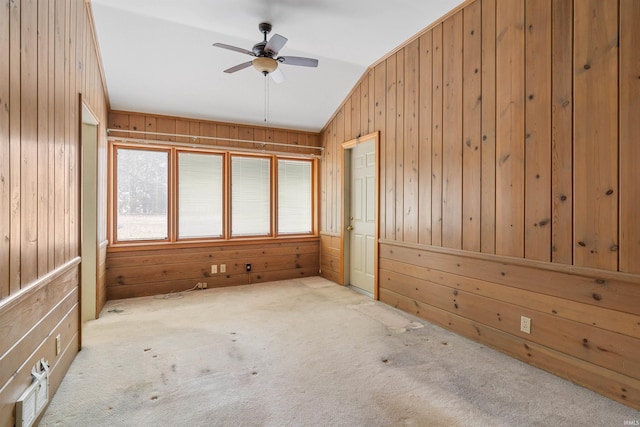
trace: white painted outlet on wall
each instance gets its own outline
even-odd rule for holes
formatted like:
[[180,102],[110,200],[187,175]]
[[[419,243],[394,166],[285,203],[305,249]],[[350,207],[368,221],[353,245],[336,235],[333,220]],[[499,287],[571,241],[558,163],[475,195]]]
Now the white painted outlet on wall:
[[226,264],[220,264],[220,273],[226,273]]
[[217,272],[217,265],[211,265],[211,274],[216,274]]
[[531,332],[531,319],[527,317],[523,316],[521,316],[521,323],[520,330],[525,333],[530,334]]

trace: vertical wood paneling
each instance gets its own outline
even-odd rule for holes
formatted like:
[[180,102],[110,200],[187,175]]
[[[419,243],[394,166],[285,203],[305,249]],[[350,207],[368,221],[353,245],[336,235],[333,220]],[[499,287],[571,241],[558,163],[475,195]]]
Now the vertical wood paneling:
[[16,293],[20,288],[21,282],[20,278],[21,258],[20,260],[21,229],[20,178],[21,156],[20,135],[21,99],[20,95],[21,83],[20,57],[21,41],[20,21],[21,9],[21,2],[10,2],[9,43],[9,77],[10,81],[9,106],[9,169],[10,215],[9,250],[9,293]]
[[65,192],[66,183],[64,170],[65,144],[65,83],[64,75],[65,69],[65,1],[56,1],[55,6],[55,17],[54,78],[55,85],[54,126],[55,155],[53,168],[55,185],[54,192],[54,218],[53,222],[54,226],[54,266],[59,266],[63,264],[65,256],[64,228]]
[[553,262],[573,265],[573,239],[572,235],[573,227],[566,226],[573,222],[573,155],[572,132],[573,108],[573,82],[572,78],[573,60],[573,0],[560,0],[552,2],[552,142],[551,165],[552,191],[551,195],[552,205],[552,234],[551,249]]
[[431,229],[432,223],[431,218],[432,210],[431,206],[432,200],[431,186],[432,132],[432,111],[433,99],[432,95],[433,83],[433,53],[432,32],[427,32],[420,37],[419,41],[420,57],[419,114],[418,118],[419,132],[419,154],[418,195],[419,199],[418,242],[422,244],[431,244]]
[[618,32],[618,2],[614,0],[585,0],[574,2],[575,23],[574,34],[574,135],[574,237],[576,241],[574,261],[576,265],[613,270],[618,269]]
[[495,200],[496,184],[495,180],[496,166],[495,144],[496,134],[496,63],[495,59],[496,39],[496,0],[482,0],[482,84],[482,120],[481,179],[481,251],[485,253],[495,253],[495,231],[496,207]]
[[[349,105],[352,129],[365,130],[364,117],[373,118],[374,131],[384,122],[381,143],[381,236],[380,272],[382,297],[403,302],[402,308],[433,313],[414,298],[419,294],[431,302],[438,286],[463,287],[460,277],[484,276],[481,281],[471,279],[467,289],[485,294],[488,285],[499,301],[525,280],[529,295],[517,295],[499,310],[503,320],[509,310],[516,320],[528,311],[540,327],[542,317],[555,324],[570,312],[571,322],[583,323],[584,333],[598,335],[605,324],[617,338],[635,327],[610,317],[632,312],[640,257],[640,147],[640,52],[637,48],[640,3],[635,0],[480,0],[469,2],[399,48],[368,71],[343,106]],[[580,342],[570,351],[572,335],[543,327],[529,336],[520,335],[515,322],[499,323],[478,300],[465,309],[458,295],[455,307],[450,308],[450,290],[442,293],[442,314],[466,322],[464,329],[456,322],[446,324],[461,334],[465,330],[474,336],[485,324],[504,329],[504,336],[517,341],[547,334],[537,341],[543,348],[554,348],[569,372],[579,373],[583,385],[628,404],[637,405],[636,399],[621,389],[618,375],[637,383],[636,367],[597,365],[609,357],[588,338],[589,347]],[[419,43],[417,95],[414,83],[412,49]],[[411,213],[418,206],[418,230],[416,243]],[[418,187],[413,187],[414,158],[418,159]],[[384,107],[379,104],[378,94],[386,80]],[[509,354],[514,352],[506,341],[496,346]],[[550,358],[544,368],[562,374]],[[369,104],[362,101],[368,78]],[[522,360],[533,360],[529,348]],[[429,291],[414,279],[429,283]],[[626,281],[625,292],[615,286]],[[417,154],[414,132],[418,125]],[[438,262],[441,257],[449,258],[445,265]],[[385,255],[385,244],[394,248]],[[597,380],[589,374],[599,371]],[[335,126],[334,119],[325,129]],[[384,80],[377,71],[384,70]]]
[[405,139],[404,130],[404,104],[405,92],[404,67],[405,49],[401,49],[396,55],[396,118],[395,122],[396,132],[396,191],[395,206],[396,240],[404,240],[404,143]]
[[403,222],[404,228],[403,233],[404,241],[418,243],[418,225],[419,203],[418,193],[419,141],[419,129],[418,118],[420,58],[419,39],[416,39],[405,48],[405,61],[404,68],[405,76],[404,133],[404,180],[403,201],[404,217]]
[[526,0],[526,30],[525,34],[526,44],[526,91],[525,124],[526,128],[525,143],[525,258],[543,261],[551,261],[551,201],[548,196],[551,188],[551,174],[549,166],[551,162],[551,112],[549,107],[551,103],[551,4],[546,0]]
[[[10,138],[10,123],[9,108],[10,94],[9,79],[3,77],[0,81],[0,140],[5,142],[0,144],[0,299],[4,298],[10,294],[9,280],[10,268],[10,259],[9,254],[10,244],[9,239],[11,230],[10,219],[10,146],[7,142]],[[9,0],[3,0],[0,4],[0,75],[8,76],[10,72],[9,62],[10,50]]]
[[374,127],[376,107],[375,98],[375,69],[370,69],[368,73],[369,94],[368,101],[369,99],[368,105],[369,109],[368,116],[368,128],[367,133],[371,133],[377,130]]
[[[102,122],[106,124],[106,102],[86,3],[82,0],[23,0],[17,1],[1,0],[0,5],[0,158],[0,300],[14,293],[15,298],[0,303],[0,325],[9,325],[13,335],[6,343],[11,355],[3,360],[2,373],[13,373],[0,383],[0,402],[14,402],[31,380],[30,368],[35,358],[46,357],[59,379],[63,376],[78,346],[72,341],[77,335],[77,269],[80,237],[78,227],[80,210],[79,187],[79,91]],[[14,404],[1,404],[0,409],[0,425],[14,425]],[[67,351],[59,356],[52,354],[51,340],[60,332]],[[70,307],[60,311],[62,301]],[[103,144],[107,140],[102,133],[100,139]],[[58,387],[53,384],[50,394]]]
[[443,66],[442,23],[432,29],[433,37],[433,80],[432,84],[433,90],[432,124],[433,128],[432,135],[432,183],[431,187],[432,197],[432,245],[439,246],[442,244],[442,220],[443,172],[443,91],[442,87],[443,83]]
[[481,2],[476,1],[464,9],[463,42],[463,125],[463,210],[462,214],[463,234],[463,249],[472,251],[479,252],[481,247],[481,183],[482,161],[481,157],[482,105],[481,71],[482,37]]
[[49,172],[49,117],[48,113],[49,105],[49,10],[49,2],[41,0],[38,3],[38,77],[38,95],[37,100],[38,104],[37,115],[38,126],[37,137],[37,253],[37,276],[43,276],[48,270],[48,222],[49,190],[48,186]]
[[379,213],[379,234],[380,238],[386,238],[386,229],[384,224],[386,223],[386,194],[387,190],[386,183],[386,146],[387,142],[386,123],[386,63],[381,63],[376,66],[374,70],[374,97],[375,101],[374,122],[374,130],[380,131],[379,148]]
[[369,121],[369,75],[365,74],[360,84],[360,127],[358,131],[359,135],[364,135],[368,133]]
[[395,205],[396,199],[396,176],[395,172],[396,156],[396,146],[397,142],[395,122],[397,102],[397,83],[396,81],[397,71],[396,67],[397,59],[396,55],[393,55],[385,61],[386,65],[386,124],[385,153],[386,163],[385,170],[386,194],[384,207],[386,212],[385,234],[387,239],[396,239]]
[[70,251],[71,209],[70,205],[72,188],[66,183],[70,183],[71,172],[70,167],[70,147],[72,143],[71,106],[72,98],[71,93],[71,76],[70,53],[71,25],[70,18],[71,0],[66,0],[62,17],[64,30],[62,44],[64,72],[64,86],[63,105],[64,111],[61,126],[63,130],[62,144],[63,144],[62,168],[64,179],[64,197],[62,210],[63,214],[61,223],[64,225],[61,239],[62,247],[62,259],[67,260],[70,255]]
[[328,132],[325,128],[321,134],[321,145],[324,149],[322,154],[322,158],[320,164],[320,171],[319,194],[320,198],[319,202],[320,228],[320,232],[328,232],[328,226],[327,221],[328,215],[327,187],[331,184],[331,182],[328,176],[328,167],[329,167],[327,154],[328,152],[327,146],[328,140],[327,136]]
[[33,172],[38,168],[38,23],[38,9],[36,0],[23,1],[21,3],[21,53],[20,58],[21,80],[20,94],[21,98],[20,135],[21,146],[20,171],[20,182],[21,228],[20,259],[36,261],[21,263],[21,288],[37,278],[38,234],[38,174]]
[[354,90],[351,96],[351,138],[348,139],[353,139],[357,137],[361,132],[361,107],[360,84]]
[[524,123],[525,56],[524,35],[524,0],[497,0],[496,7],[497,44],[496,49],[496,105],[497,112],[496,135],[496,254],[520,257],[524,255]]
[[443,91],[443,185],[442,204],[443,208],[442,217],[442,245],[451,248],[461,248],[462,244],[462,129],[463,120],[462,116],[463,106],[462,70],[463,64],[462,52],[463,48],[463,12],[461,11],[443,22],[443,76],[444,80]]
[[57,104],[56,99],[55,65],[56,63],[55,57],[56,37],[56,8],[53,3],[48,2],[48,73],[48,113],[47,117],[48,131],[47,139],[48,151],[48,175],[47,184],[48,194],[47,219],[48,225],[47,236],[48,240],[47,251],[48,252],[47,267],[48,272],[55,267],[55,260],[56,256],[55,245],[56,228],[55,223],[55,191],[56,187],[55,176],[56,143],[55,108]]
[[637,44],[640,39],[640,28],[637,20],[640,15],[640,2],[633,0],[621,0],[620,7],[620,158],[620,271],[640,274],[640,167],[640,118],[638,113],[640,109],[640,51]]

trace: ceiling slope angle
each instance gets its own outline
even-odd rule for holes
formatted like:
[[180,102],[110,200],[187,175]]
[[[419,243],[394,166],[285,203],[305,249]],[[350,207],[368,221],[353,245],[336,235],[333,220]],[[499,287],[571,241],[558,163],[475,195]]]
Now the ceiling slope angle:
[[[208,2],[198,0],[91,0],[98,41],[104,66],[106,81],[112,109],[236,123],[313,131],[320,131],[369,66],[460,4],[463,0],[399,0],[392,2],[380,0],[223,0]],[[220,43],[249,51],[261,39],[257,27],[262,22],[271,24],[277,34],[285,35],[288,40],[279,54],[285,58],[278,66],[285,78],[279,85],[252,69],[231,73],[223,71],[253,60],[249,57],[243,58],[237,51],[211,46]],[[309,58],[318,60],[318,67],[285,65],[287,58]],[[268,98],[268,122],[265,124],[265,102]]]

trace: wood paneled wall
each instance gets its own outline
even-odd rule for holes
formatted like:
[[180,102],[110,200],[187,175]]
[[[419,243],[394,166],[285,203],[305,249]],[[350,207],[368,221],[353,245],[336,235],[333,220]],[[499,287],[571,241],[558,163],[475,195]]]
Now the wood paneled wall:
[[[260,143],[240,142],[236,140],[287,144],[286,147],[276,145],[272,146],[265,145],[264,150],[279,151],[300,154],[319,154],[319,150],[300,148],[305,146],[320,147],[319,133],[244,125],[230,123],[209,121],[117,111],[110,111],[109,116],[109,129],[119,130],[110,132],[109,136],[114,137],[133,138],[185,143],[193,143],[205,145],[215,145],[231,149],[235,148],[246,149],[259,149],[263,147]],[[228,138],[231,141],[206,139],[197,137]],[[136,133],[145,131],[150,133]],[[174,136],[178,134],[187,136]]]
[[[198,283],[205,282],[208,288],[248,284],[305,277],[318,275],[320,245],[317,238],[307,238],[296,241],[280,242],[274,240],[248,243],[201,245],[197,247],[147,249],[141,250],[109,251],[107,259],[107,300],[180,292],[192,288]],[[218,267],[218,273],[212,275],[210,267],[214,264]],[[252,266],[251,272],[247,273],[244,266],[249,262]],[[226,264],[226,273],[220,273],[220,264]]]
[[[340,144],[359,135],[380,130],[380,299],[412,312],[635,407],[640,407],[640,370],[635,355],[640,353],[640,312],[640,173],[635,165],[640,164],[640,51],[633,45],[639,38],[640,3],[632,0],[477,0],[468,2],[369,68],[320,134],[324,152],[321,167],[321,232],[339,239],[342,232]],[[532,335],[519,333],[519,315],[532,318]],[[515,277],[508,270],[516,266],[527,274]],[[322,245],[322,257],[330,258],[328,245]]]
[[[80,95],[106,125],[106,99],[88,4],[83,0],[0,0],[0,152],[0,337],[0,426],[13,426],[15,414],[15,402],[31,382],[31,367],[42,357],[52,365],[51,394],[55,392],[78,350],[79,330],[79,239],[80,202],[79,161]],[[62,353],[55,354],[57,334],[61,335]],[[107,146],[104,131],[99,144]]]
[[[197,283],[206,282],[209,288],[216,287],[248,284],[318,275],[320,267],[320,243],[318,237],[288,240],[258,240],[251,242],[229,242],[205,244],[179,244],[173,247],[120,248],[106,250],[106,300],[161,294],[193,288]],[[189,143],[218,146],[227,149],[262,149],[261,141],[287,145],[264,146],[265,150],[296,154],[319,154],[319,150],[309,149],[303,146],[320,147],[320,139],[318,133],[226,123],[184,118],[118,111],[111,111],[109,115],[110,138],[124,138],[157,140],[166,142]],[[226,264],[227,273],[211,274],[211,264]],[[253,268],[250,274],[245,272],[245,263],[251,263]],[[230,140],[214,140],[198,137],[229,138]]]

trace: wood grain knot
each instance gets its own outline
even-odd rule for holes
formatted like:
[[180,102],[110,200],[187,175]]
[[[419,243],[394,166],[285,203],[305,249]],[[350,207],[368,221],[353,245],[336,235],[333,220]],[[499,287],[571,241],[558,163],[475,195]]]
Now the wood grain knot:
[[606,193],[606,195],[611,195],[615,192],[611,189],[609,189]]
[[586,247],[586,243],[582,241],[580,241],[579,240],[578,245],[582,247]]
[[615,244],[611,246],[610,248],[611,252],[612,250],[613,252],[618,251],[619,247],[619,246]]
[[593,299],[597,301],[601,301],[602,298],[601,295],[597,294],[598,293],[593,293],[592,295]]
[[585,64],[583,68],[586,70],[589,70],[591,68],[590,64]]

